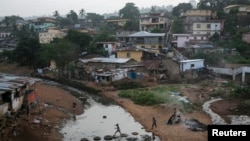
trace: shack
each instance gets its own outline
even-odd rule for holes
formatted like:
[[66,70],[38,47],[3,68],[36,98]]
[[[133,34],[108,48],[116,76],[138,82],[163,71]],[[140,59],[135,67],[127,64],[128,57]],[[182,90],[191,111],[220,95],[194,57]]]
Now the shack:
[[38,97],[37,98],[37,93],[35,87],[35,82],[38,80],[36,79],[26,77],[8,76],[1,76],[0,83],[0,116],[3,116],[8,110],[15,111],[13,112],[20,110],[23,105],[25,101],[25,104],[30,104],[36,101]]
[[192,60],[185,60],[179,61],[180,72],[184,72],[188,70],[195,70],[204,68],[204,59],[194,59]]

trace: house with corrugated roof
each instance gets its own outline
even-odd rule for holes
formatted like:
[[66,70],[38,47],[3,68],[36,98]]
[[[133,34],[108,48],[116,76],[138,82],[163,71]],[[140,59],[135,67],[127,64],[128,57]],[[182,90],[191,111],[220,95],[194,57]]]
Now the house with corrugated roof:
[[4,116],[5,115],[7,111],[11,111],[15,112],[19,110],[20,110],[23,105],[29,105],[35,102],[38,98],[37,93],[35,87],[35,83],[37,80],[33,78],[22,77],[18,76],[2,76],[0,80],[0,116]]
[[150,33],[145,31],[141,31],[129,35],[129,43],[133,45],[131,46],[135,46],[139,48],[149,49],[150,50],[159,53],[161,49],[165,46],[166,40],[166,34],[164,33]]
[[124,68],[123,69],[129,68],[127,69],[133,69],[141,65],[136,60],[129,58],[91,58],[89,59],[79,59],[76,61],[75,62],[75,72],[73,73],[77,74],[76,77],[80,79],[88,79],[93,77],[93,73],[97,72],[98,71],[103,71],[108,70]]

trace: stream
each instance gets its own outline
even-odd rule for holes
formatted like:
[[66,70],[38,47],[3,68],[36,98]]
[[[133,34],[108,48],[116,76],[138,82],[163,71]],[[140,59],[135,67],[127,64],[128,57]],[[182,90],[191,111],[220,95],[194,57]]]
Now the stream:
[[[103,138],[111,135],[113,141],[160,141],[159,137],[154,135],[150,132],[147,132],[141,124],[135,120],[133,116],[120,106],[114,103],[105,97],[99,96],[93,94],[89,94],[86,92],[70,87],[66,86],[62,86],[54,82],[50,82],[51,85],[56,85],[62,87],[71,92],[78,93],[80,99],[85,99],[86,103],[84,106],[84,113],[76,116],[75,120],[73,119],[65,121],[64,125],[60,132],[64,135],[64,141],[80,141],[84,139],[91,141],[98,137],[97,141],[107,141]],[[115,124],[119,124],[122,135],[117,134],[113,137],[116,130]]]

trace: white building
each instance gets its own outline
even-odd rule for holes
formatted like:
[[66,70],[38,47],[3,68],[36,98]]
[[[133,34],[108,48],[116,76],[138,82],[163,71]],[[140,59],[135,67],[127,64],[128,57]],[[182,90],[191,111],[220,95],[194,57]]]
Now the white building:
[[39,41],[41,44],[50,43],[52,41],[53,41],[54,38],[62,38],[66,36],[66,33],[59,30],[60,29],[53,28],[49,28],[47,32],[40,32],[39,35]]
[[187,70],[192,70],[204,68],[204,59],[194,59],[192,60],[185,60],[179,61],[180,72],[185,72]]

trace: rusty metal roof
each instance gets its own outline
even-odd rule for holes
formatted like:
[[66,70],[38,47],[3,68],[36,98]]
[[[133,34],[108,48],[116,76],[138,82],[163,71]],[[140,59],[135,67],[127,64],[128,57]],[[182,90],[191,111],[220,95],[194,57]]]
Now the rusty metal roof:
[[2,75],[1,79],[0,80],[0,90],[2,90],[6,91],[11,90],[22,87],[23,86],[27,84],[32,84],[36,82],[37,80],[38,82],[38,79],[26,77],[19,76],[9,75]]

